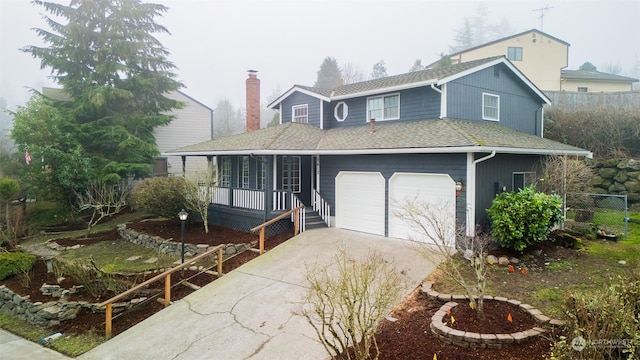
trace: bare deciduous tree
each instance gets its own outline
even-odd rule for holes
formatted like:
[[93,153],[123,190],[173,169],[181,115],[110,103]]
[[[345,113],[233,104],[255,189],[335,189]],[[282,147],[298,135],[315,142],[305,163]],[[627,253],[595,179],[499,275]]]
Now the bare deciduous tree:
[[539,191],[549,194],[556,194],[563,196],[569,193],[576,193],[583,192],[586,186],[593,177],[593,173],[590,167],[584,160],[557,155],[547,156],[540,165],[538,173],[542,175],[536,186]]
[[[483,306],[484,297],[486,286],[486,278],[487,264],[485,260],[490,238],[487,234],[477,234],[473,236],[466,236],[464,226],[455,226],[455,219],[451,219],[448,211],[449,205],[445,203],[436,204],[413,200],[406,200],[394,215],[404,220],[421,237],[415,239],[415,250],[428,261],[439,267],[445,275],[462,289],[470,302],[470,306],[476,310],[479,318],[484,319]],[[466,279],[461,268],[470,265],[474,271],[474,277],[473,281]],[[462,259],[456,254],[462,252]],[[444,264],[440,264],[444,258]]]
[[90,183],[88,187],[81,193],[75,192],[79,211],[92,210],[92,216],[87,225],[87,234],[91,233],[92,228],[105,218],[116,214],[123,210],[128,203],[128,196],[129,192],[127,187],[120,184],[108,184],[103,182],[95,181]]
[[[371,254],[363,263],[350,258],[343,248],[335,256],[333,265],[317,266],[307,270],[307,279],[310,285],[309,291],[304,301],[305,305],[300,315],[304,316],[315,331],[322,344],[330,356],[341,359],[351,359],[351,353],[347,350],[352,347],[355,359],[378,359],[379,351],[375,338],[375,331],[379,323],[388,313],[399,298],[401,279],[395,268],[379,254]],[[376,353],[370,357],[371,346]]]
[[199,214],[203,222],[205,233],[209,233],[208,222],[208,209],[213,195],[217,186],[217,172],[215,166],[213,166],[207,172],[196,174],[195,179],[185,179],[185,205],[189,210]]

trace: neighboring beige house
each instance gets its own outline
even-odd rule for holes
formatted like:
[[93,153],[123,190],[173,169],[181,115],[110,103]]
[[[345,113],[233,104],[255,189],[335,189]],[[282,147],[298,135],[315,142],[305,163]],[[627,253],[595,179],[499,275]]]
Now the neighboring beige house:
[[[170,92],[166,97],[183,102],[186,105],[180,109],[175,109],[170,113],[175,116],[174,120],[166,126],[155,128],[154,133],[159,150],[161,154],[174,149],[206,141],[213,139],[213,109],[192,98],[181,91]],[[168,174],[171,176],[182,176],[183,172],[183,163],[180,156],[162,156],[157,159],[154,169],[154,175],[161,175]],[[202,157],[195,159],[190,159],[188,163],[185,163],[185,170],[186,174],[192,175],[207,169],[207,157]]]
[[561,90],[561,70],[568,66],[569,43],[538,30],[533,29],[493,41],[450,55],[452,64],[470,61],[500,55],[504,55],[538,87],[542,90]]
[[596,70],[562,70],[561,77],[561,90],[567,91],[584,92],[612,92],[633,91],[633,83],[640,80],[623,76],[600,72]]

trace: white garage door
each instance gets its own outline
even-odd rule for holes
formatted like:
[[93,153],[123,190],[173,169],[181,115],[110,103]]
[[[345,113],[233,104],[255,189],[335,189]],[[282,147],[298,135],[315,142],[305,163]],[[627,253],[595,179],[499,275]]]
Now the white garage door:
[[[453,245],[455,230],[455,183],[448,174],[397,173],[389,179],[389,237],[431,242],[430,238],[424,235],[425,230],[419,230],[409,221],[400,214],[406,214],[409,203],[415,204],[420,209],[429,208],[432,214],[422,214],[436,220],[447,234],[446,238],[451,240]],[[432,236],[437,236],[433,224],[422,216],[421,223]]]
[[336,227],[364,232],[384,236],[385,234],[385,179],[379,172],[340,172],[336,177],[335,185],[336,187]]

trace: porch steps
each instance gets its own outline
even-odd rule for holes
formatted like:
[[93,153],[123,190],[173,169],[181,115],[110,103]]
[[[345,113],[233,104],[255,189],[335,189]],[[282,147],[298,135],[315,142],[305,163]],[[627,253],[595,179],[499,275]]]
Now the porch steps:
[[308,209],[305,215],[305,220],[306,230],[308,230],[320,228],[326,228],[327,226],[323,219],[322,219],[317,211],[310,211]]

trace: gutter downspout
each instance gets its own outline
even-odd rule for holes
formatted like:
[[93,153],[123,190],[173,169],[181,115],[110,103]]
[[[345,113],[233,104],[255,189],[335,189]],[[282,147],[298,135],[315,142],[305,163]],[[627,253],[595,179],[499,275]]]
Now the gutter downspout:
[[440,89],[436,87],[434,83],[430,85],[433,90],[440,94],[441,99],[440,104],[440,119],[447,117],[446,100],[445,94],[444,94],[443,90]]
[[488,160],[496,156],[496,152],[494,149],[490,154],[484,157],[474,160],[472,152],[467,153],[467,206],[466,213],[467,217],[466,228],[466,234],[471,237],[475,236],[475,222],[476,217],[475,213],[476,207],[476,165],[481,162]]

